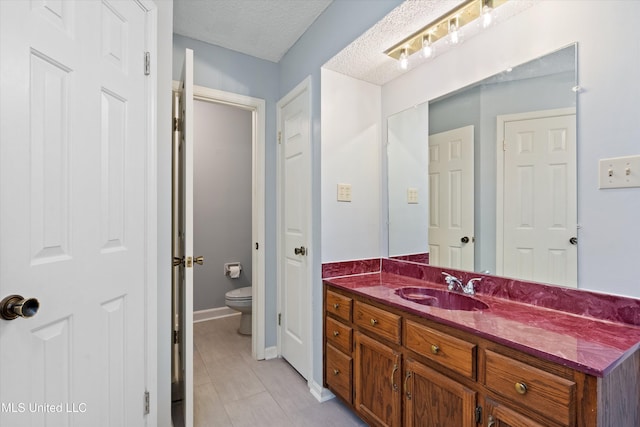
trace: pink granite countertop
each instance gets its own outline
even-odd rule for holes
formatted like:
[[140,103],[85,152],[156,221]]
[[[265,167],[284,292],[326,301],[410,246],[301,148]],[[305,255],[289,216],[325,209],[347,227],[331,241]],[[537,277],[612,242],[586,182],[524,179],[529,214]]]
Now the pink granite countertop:
[[621,362],[640,348],[640,326],[594,318],[482,294],[476,294],[475,298],[487,304],[489,308],[482,311],[462,311],[442,309],[405,300],[395,293],[396,289],[407,286],[425,287],[446,290],[444,285],[401,275],[383,272],[324,279],[326,283],[422,317],[454,327],[535,356],[599,377],[604,376]]

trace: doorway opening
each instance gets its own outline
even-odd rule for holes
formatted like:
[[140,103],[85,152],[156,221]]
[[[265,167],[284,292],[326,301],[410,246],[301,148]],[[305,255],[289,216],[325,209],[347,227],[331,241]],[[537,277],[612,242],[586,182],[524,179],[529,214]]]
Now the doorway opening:
[[[265,279],[264,241],[265,237],[264,169],[265,159],[265,104],[264,100],[193,85],[194,117],[191,124],[179,123],[190,119],[183,117],[177,120],[180,129],[193,129],[195,154],[193,164],[174,161],[174,165],[191,169],[187,174],[193,175],[194,169],[199,169],[204,178],[195,177],[193,205],[189,210],[174,208],[174,220],[179,220],[177,212],[193,211],[195,251],[194,264],[193,306],[189,306],[179,299],[185,293],[181,290],[184,264],[175,263],[172,322],[174,329],[172,360],[172,401],[177,402],[186,399],[180,418],[184,419],[187,426],[192,425],[193,414],[189,413],[193,376],[184,373],[194,367],[190,361],[193,356],[193,329],[185,326],[194,322],[227,316],[234,311],[225,306],[225,294],[230,290],[244,287],[249,288],[251,299],[251,352],[253,359],[259,360],[265,357],[264,307]],[[184,173],[174,172],[174,204],[184,204],[185,198],[181,196],[182,185],[176,183]],[[175,229],[173,238],[179,242],[186,237]],[[180,145],[176,144],[173,157],[179,157]],[[180,84],[174,81],[174,94],[180,91]],[[228,140],[239,136],[242,142]],[[234,274],[235,266],[240,268],[239,274]],[[201,260],[202,266],[194,265]],[[207,159],[212,163],[207,167]]]

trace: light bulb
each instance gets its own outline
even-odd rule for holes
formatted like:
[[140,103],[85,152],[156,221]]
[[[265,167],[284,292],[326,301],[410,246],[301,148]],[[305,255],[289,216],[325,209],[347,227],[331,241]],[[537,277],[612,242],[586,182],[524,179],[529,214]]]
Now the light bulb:
[[452,24],[449,29],[450,39],[452,44],[458,44],[459,42],[459,30],[457,29],[457,25],[453,24]]
[[489,5],[485,4],[482,9],[482,24],[483,28],[487,28],[492,24],[493,18],[493,10]]
[[454,45],[461,43],[462,39],[462,32],[459,26],[459,21],[457,16],[449,21],[449,42]]
[[408,64],[409,60],[407,50],[403,49],[399,58],[399,66],[401,70],[407,70],[408,68]]
[[422,43],[422,54],[424,58],[429,58],[433,55],[434,51],[434,49],[430,40],[430,35],[428,34],[423,36]]

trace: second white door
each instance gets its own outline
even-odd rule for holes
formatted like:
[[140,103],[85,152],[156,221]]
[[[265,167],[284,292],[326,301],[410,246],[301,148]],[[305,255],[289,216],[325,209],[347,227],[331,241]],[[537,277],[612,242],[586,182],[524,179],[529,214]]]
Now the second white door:
[[305,378],[309,378],[310,313],[311,309],[309,299],[311,291],[309,246],[310,242],[311,185],[310,162],[310,108],[308,79],[278,102],[278,117],[280,151],[279,168],[279,208],[280,236],[278,275],[279,279],[280,311],[278,315],[280,344],[280,354]]
[[474,129],[472,125],[428,136],[429,138],[429,261],[431,265],[473,271],[474,265]]

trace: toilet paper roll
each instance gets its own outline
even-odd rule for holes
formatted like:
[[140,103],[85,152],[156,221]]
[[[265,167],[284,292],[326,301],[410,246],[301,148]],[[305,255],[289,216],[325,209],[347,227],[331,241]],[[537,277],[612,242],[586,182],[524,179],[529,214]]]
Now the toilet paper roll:
[[238,278],[240,277],[240,273],[241,271],[240,266],[230,266],[229,269],[229,277],[233,279]]

